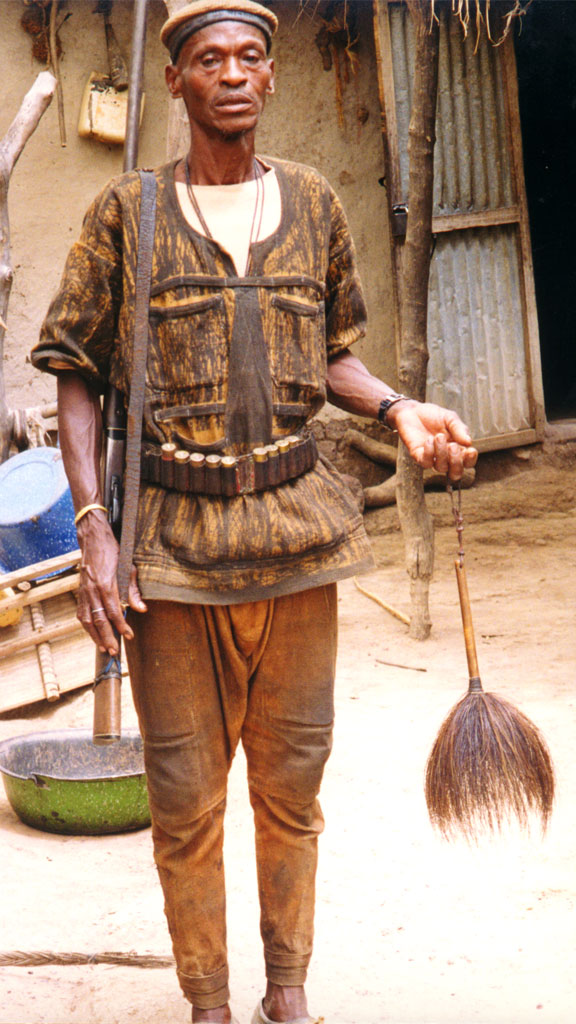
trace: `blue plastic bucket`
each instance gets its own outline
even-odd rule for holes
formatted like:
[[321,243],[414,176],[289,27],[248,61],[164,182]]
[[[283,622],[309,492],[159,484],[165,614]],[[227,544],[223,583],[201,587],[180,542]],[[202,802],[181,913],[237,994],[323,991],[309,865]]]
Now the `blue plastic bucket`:
[[74,508],[60,450],[56,448],[40,447],[27,450],[12,457],[0,466],[0,562],[10,571],[54,557],[76,549],[78,544],[74,520]]

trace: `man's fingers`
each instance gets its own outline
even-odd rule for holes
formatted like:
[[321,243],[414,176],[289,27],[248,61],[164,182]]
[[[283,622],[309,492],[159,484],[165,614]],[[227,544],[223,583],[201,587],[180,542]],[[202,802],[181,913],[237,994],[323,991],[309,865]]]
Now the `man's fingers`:
[[472,446],[467,446],[464,451],[464,464],[465,468],[472,468],[476,465],[478,458],[478,451]]
[[443,474],[447,473],[450,461],[450,447],[444,434],[437,434],[434,438],[434,443],[433,466],[439,473]]
[[[84,583],[79,593],[78,608],[78,619],[93,641],[102,650],[106,650],[111,655],[116,656],[119,652],[117,633],[127,640],[132,640],[134,635],[132,630],[125,618],[115,584],[98,586],[91,571],[87,570],[84,574]],[[147,608],[141,596],[138,586],[136,568],[132,568],[129,592],[129,606],[136,611],[145,612]]]
[[141,613],[146,612],[147,611],[147,607],[141,596],[138,585],[136,568],[133,565],[131,572],[130,582],[128,596],[130,608]]
[[464,456],[465,448],[453,442],[447,446],[447,464],[445,472],[449,480],[456,481],[460,480],[463,474],[464,468]]
[[78,612],[77,617],[81,624],[92,640],[101,650],[106,650],[106,648],[102,641],[98,630],[96,626],[93,622],[89,612],[82,614]]
[[434,468],[437,472],[454,480],[460,479],[465,468],[471,468],[476,464],[478,453],[472,445],[468,428],[454,411],[445,409],[433,404],[421,404],[415,403],[402,408],[400,405],[397,420],[397,425],[400,436],[408,448],[412,457],[424,469]]
[[410,454],[423,469],[433,469],[452,480],[456,481],[462,477],[465,468],[471,468],[476,464],[478,456],[477,450],[471,446],[464,446],[454,442],[448,442],[444,434],[439,434],[425,439],[423,443],[410,449]]
[[434,437],[430,435],[422,439],[418,439],[414,444],[408,445],[408,449],[412,458],[423,468],[431,468],[434,463]]
[[[101,650],[105,650],[112,655],[118,655],[118,643],[111,622],[112,618],[107,611],[102,601],[94,600],[89,602],[84,599],[81,603],[77,616],[82,625],[93,641]],[[121,621],[124,622],[123,617],[120,612]]]
[[93,584],[83,586],[79,593],[77,617],[94,642],[102,649],[115,656],[119,653],[119,648],[116,633],[123,635],[128,639],[132,639],[134,634],[126,622],[117,594],[109,595],[103,589],[99,589]]
[[456,412],[449,410],[445,414],[445,427],[450,440],[454,441],[463,446],[467,447],[471,445],[471,436],[468,428],[460,418]]
[[98,634],[100,642],[100,646],[104,647],[110,655],[117,655],[119,652],[119,647],[115,632],[111,625],[112,615],[103,608],[92,609],[92,622]]

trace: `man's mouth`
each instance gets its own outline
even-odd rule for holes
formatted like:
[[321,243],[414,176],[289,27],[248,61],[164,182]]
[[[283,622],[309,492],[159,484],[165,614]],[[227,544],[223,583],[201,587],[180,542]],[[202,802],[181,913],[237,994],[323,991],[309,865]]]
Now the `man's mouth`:
[[231,94],[223,97],[216,101],[215,105],[218,109],[235,110],[245,109],[253,105],[250,98],[244,94]]

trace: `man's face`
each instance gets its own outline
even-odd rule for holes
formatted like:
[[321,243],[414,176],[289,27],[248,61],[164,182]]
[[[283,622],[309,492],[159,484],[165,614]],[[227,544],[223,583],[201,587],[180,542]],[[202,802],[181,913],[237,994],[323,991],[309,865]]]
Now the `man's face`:
[[240,135],[255,129],[264,105],[266,96],[274,91],[274,62],[267,58],[265,37],[260,30],[247,24],[231,21],[223,21],[202,29],[190,37],[183,46],[175,66],[169,65],[166,69],[166,81],[172,97],[183,97],[190,120],[207,134],[228,137]]

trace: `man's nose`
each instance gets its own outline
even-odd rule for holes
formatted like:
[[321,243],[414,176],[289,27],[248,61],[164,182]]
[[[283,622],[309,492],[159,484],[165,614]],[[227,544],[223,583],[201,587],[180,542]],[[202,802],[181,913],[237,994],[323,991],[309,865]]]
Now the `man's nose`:
[[246,80],[246,73],[241,61],[234,57],[229,57],[222,65],[221,80],[229,84],[237,85]]

